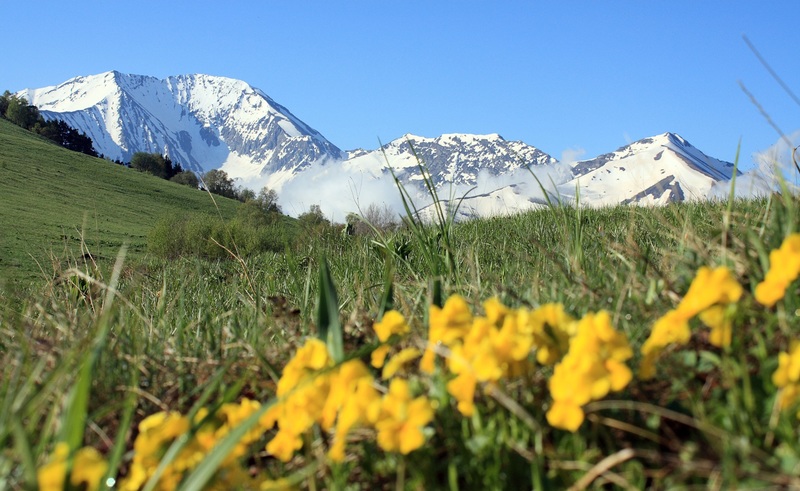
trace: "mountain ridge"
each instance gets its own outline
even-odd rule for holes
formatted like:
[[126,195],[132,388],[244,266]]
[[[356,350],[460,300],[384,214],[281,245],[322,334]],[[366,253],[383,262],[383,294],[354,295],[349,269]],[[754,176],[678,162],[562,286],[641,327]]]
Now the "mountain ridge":
[[[287,183],[303,180],[310,169],[326,168],[337,177],[358,176],[369,181],[396,177],[402,184],[418,191],[417,196],[426,200],[419,161],[424,162],[437,189],[447,186],[461,194],[475,187],[474,196],[464,201],[475,210],[492,210],[477,214],[520,211],[532,206],[542,206],[542,190],[531,182],[533,173],[552,195],[594,206],[623,203],[654,204],[707,197],[714,184],[731,178],[733,165],[708,156],[677,134],[669,132],[638,140],[615,151],[579,162],[563,163],[535,147],[520,141],[508,141],[496,133],[480,135],[453,132],[430,138],[408,133],[374,150],[357,149],[345,152],[259,89],[241,80],[202,74],[170,76],[164,79],[111,71],[96,75],[76,77],[58,85],[20,91],[48,118],[58,118],[87,133],[95,141],[99,154],[124,160],[137,151],[160,152],[196,172],[219,167],[244,186],[257,189],[265,185],[280,191]],[[333,178],[309,179],[308,197],[315,196],[313,188],[335,182]]]

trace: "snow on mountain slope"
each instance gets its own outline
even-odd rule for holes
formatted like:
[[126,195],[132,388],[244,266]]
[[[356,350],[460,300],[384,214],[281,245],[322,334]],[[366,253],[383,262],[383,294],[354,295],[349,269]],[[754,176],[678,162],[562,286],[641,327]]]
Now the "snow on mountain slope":
[[577,162],[572,167],[574,178],[558,186],[559,194],[568,199],[575,199],[575,187],[579,185],[580,201],[590,206],[599,206],[634,203],[639,204],[664,204],[675,201],[706,199],[715,182],[730,180],[733,173],[733,164],[707,156],[677,134],[665,133],[650,138],[646,138],[594,159]]
[[264,93],[239,80],[205,75],[183,75],[161,80],[153,77],[123,74],[113,71],[97,75],[73,78],[57,86],[24,90],[19,93],[39,108],[45,118],[63,120],[91,136],[98,152],[112,159],[129,160],[133,153],[140,151],[163,153],[184,166],[199,172],[222,167],[230,176],[241,178],[243,182],[277,180],[320,160],[344,158],[343,152]]
[[376,176],[386,171],[390,165],[402,182],[421,183],[422,177],[418,168],[418,161],[422,161],[427,167],[438,188],[446,184],[463,185],[476,185],[481,171],[496,176],[510,173],[528,166],[537,166],[556,163],[555,159],[534,147],[518,141],[507,141],[499,135],[447,134],[434,138],[429,138],[408,134],[372,151],[357,150],[349,153],[348,160],[342,165],[346,169],[358,169]]

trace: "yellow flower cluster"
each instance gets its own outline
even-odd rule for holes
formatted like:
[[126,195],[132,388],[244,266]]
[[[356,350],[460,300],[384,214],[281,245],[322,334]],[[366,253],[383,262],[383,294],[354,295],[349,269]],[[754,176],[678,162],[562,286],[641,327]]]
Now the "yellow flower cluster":
[[685,345],[691,337],[689,321],[696,316],[711,329],[708,342],[719,347],[730,346],[732,333],[730,317],[728,307],[738,302],[743,293],[742,287],[726,267],[715,268],[701,267],[685,296],[676,308],[669,311],[654,324],[650,335],[641,348],[642,358],[639,368],[639,378],[646,380],[655,376],[655,362],[665,348],[671,344]]
[[[781,409],[787,409],[793,406],[800,398],[800,342],[794,341],[791,346],[789,352],[781,352],[778,359],[779,365],[772,377],[773,382],[781,391],[779,397],[779,405]],[[800,418],[800,411],[797,416]]]
[[[105,474],[108,468],[108,464],[96,450],[90,447],[84,447],[75,452],[69,483],[71,488],[81,488],[91,491],[99,489],[100,480]],[[37,478],[38,486],[41,491],[61,491],[66,488],[65,483],[69,453],[69,446],[62,442],[57,444],[49,462],[37,470]]]
[[[260,403],[244,398],[240,404],[226,403],[211,417],[206,409],[199,410],[194,420],[195,432],[178,454],[164,469],[159,479],[156,489],[171,490],[177,487],[187,472],[195,468],[220,440],[224,437],[235,427],[260,408]],[[122,482],[120,488],[125,491],[140,490],[154,474],[167,450],[176,439],[187,434],[193,426],[189,418],[177,412],[159,412],[144,419],[139,425],[139,433],[134,443],[134,455],[129,474]],[[248,445],[260,438],[262,432],[250,430],[239,442],[223,462],[209,487],[213,489],[225,489],[240,487],[248,483],[252,486],[252,479],[236,460],[245,454]]]
[[779,249],[770,252],[770,268],[764,280],[756,286],[755,299],[764,306],[773,307],[777,301],[784,297],[787,288],[800,274],[800,234],[794,233],[785,239]]
[[421,370],[431,374],[435,369],[435,351],[445,348],[449,351],[446,364],[448,371],[456,376],[446,384],[449,394],[456,399],[458,409],[464,417],[474,414],[474,397],[478,383],[494,384],[502,379],[524,373],[532,366],[527,357],[535,351],[537,362],[550,366],[561,359],[569,348],[569,341],[575,330],[574,319],[567,315],[560,304],[548,304],[534,310],[524,309],[509,309],[494,297],[484,303],[485,316],[473,316],[466,301],[460,295],[452,295],[441,309],[433,305],[430,310],[428,346],[421,362]]
[[603,310],[595,314],[587,313],[577,324],[576,332],[569,342],[569,351],[555,368],[554,373],[549,382],[549,387],[553,400],[553,404],[545,416],[552,426],[575,432],[584,421],[584,413],[581,407],[591,401],[603,398],[611,391],[620,391],[632,380],[632,372],[624,362],[634,356],[626,335],[615,330],[611,323],[610,315]]
[[[286,462],[303,446],[302,436],[317,422],[324,431],[334,431],[333,441],[328,456],[334,461],[343,461],[347,434],[356,425],[377,429],[379,446],[386,451],[399,451],[406,454],[420,447],[424,442],[422,428],[430,422],[434,411],[428,399],[422,396],[412,400],[407,382],[398,379],[392,380],[388,393],[381,396],[367,367],[359,360],[349,360],[335,369],[324,342],[311,338],[287,365],[278,384],[278,401],[262,418],[262,426],[268,429],[278,424],[278,432],[267,446],[267,452]],[[379,334],[385,341],[394,333],[402,333],[404,329],[396,327],[406,324],[403,320]],[[420,356],[405,350],[387,364],[402,365],[404,359]],[[392,322],[392,316],[396,318],[393,313],[386,322]]]
[[435,351],[437,344],[448,348],[447,369],[456,376],[446,384],[448,391],[457,401],[458,410],[467,417],[474,413],[474,396],[478,383],[493,384],[504,378],[524,373],[532,366],[527,357],[534,351],[539,364],[550,365],[559,362],[550,381],[550,389],[555,402],[546,416],[552,426],[576,431],[584,417],[581,407],[592,400],[602,398],[611,390],[622,390],[633,376],[624,362],[633,356],[626,335],[613,330],[608,313],[589,314],[578,322],[564,312],[561,304],[548,304],[536,309],[509,309],[494,297],[484,303],[485,316],[473,317],[465,300],[456,294],[448,299],[443,308],[430,307],[429,345],[422,363],[422,370],[432,372]]

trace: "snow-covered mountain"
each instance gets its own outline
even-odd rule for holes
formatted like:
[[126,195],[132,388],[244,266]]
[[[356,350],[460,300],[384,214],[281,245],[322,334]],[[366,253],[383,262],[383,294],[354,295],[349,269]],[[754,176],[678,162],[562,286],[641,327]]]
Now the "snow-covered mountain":
[[497,134],[482,135],[464,134],[447,134],[434,138],[406,134],[374,151],[359,150],[348,152],[348,159],[343,165],[345,169],[358,169],[377,175],[391,166],[401,181],[411,183],[418,183],[423,179],[418,167],[420,161],[425,164],[437,186],[446,184],[474,186],[478,184],[479,173],[495,176],[511,173],[527,166],[535,166],[555,163],[557,160],[536,148],[519,141],[507,141]]
[[98,152],[109,158],[128,161],[135,151],[162,152],[183,166],[198,171],[222,168],[232,176],[246,179],[257,179],[269,175],[273,183],[288,178],[314,162],[324,159],[341,160],[345,154],[322,136],[264,93],[239,80],[205,75],[186,75],[160,79],[111,71],[97,75],[73,78],[57,86],[25,90],[17,93],[39,108],[45,119],[60,119],[91,136]]
[[[499,181],[492,190],[454,197],[460,199],[458,217],[465,218],[513,213],[548,206],[548,202],[580,203],[592,207],[622,204],[657,205],[687,200],[697,200],[719,195],[733,175],[734,165],[706,155],[676,133],[665,133],[640,140],[598,157],[569,164],[549,164],[531,168],[531,173],[515,173]],[[452,206],[457,202],[451,199],[445,206]]]
[[[44,117],[61,119],[92,137],[97,151],[110,158],[128,161],[136,151],[157,152],[169,155],[173,161],[198,172],[221,168],[243,185],[257,190],[265,184],[279,191],[285,209],[301,210],[310,203],[322,205],[324,211],[332,201],[345,199],[346,189],[356,187],[373,200],[397,193],[389,169],[425,204],[427,196],[417,162],[427,165],[440,197],[452,202],[464,197],[460,210],[461,216],[483,216],[510,213],[545,206],[547,198],[569,202],[577,199],[588,207],[621,204],[658,204],[689,199],[703,199],[717,193],[732,176],[733,165],[707,156],[674,132],[646,138],[599,157],[570,164],[560,162],[535,147],[519,141],[508,141],[497,135],[445,134],[434,139],[408,134],[374,150],[356,150],[345,153],[260,90],[238,80],[204,75],[184,75],[162,79],[114,72],[75,78],[56,86],[18,92],[39,108]],[[366,186],[380,191],[371,193],[363,192]]]
[[688,200],[706,199],[715,183],[731,180],[735,165],[707,156],[676,133],[666,133],[637,141],[618,150],[592,159],[578,162],[572,165],[573,178],[559,187],[560,194],[574,200],[576,188],[580,190],[580,201],[595,206],[635,203],[649,205]]

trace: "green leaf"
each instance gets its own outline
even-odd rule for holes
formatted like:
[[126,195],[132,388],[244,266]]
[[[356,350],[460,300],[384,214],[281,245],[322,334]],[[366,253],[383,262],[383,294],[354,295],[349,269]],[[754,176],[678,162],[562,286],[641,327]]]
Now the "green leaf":
[[319,299],[317,314],[317,321],[318,337],[325,342],[334,361],[338,363],[344,359],[344,354],[342,328],[339,318],[339,313],[338,296],[331,275],[327,260],[323,258],[320,270]]

